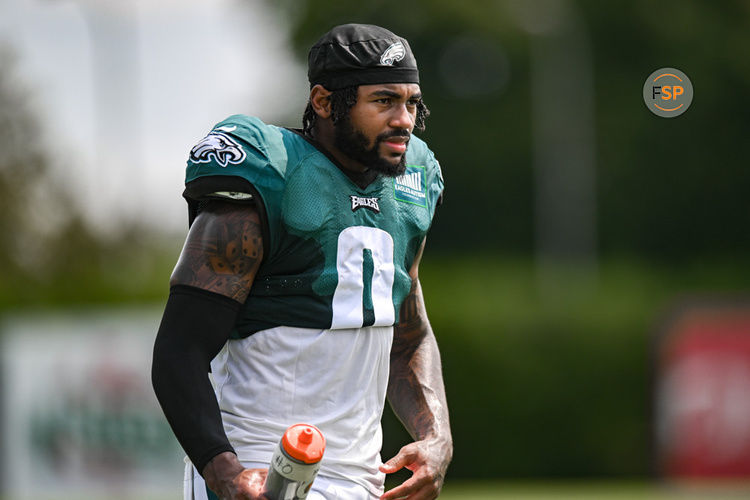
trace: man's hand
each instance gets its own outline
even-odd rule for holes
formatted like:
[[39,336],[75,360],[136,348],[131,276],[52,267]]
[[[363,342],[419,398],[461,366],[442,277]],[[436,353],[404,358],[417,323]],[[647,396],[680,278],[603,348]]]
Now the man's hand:
[[390,490],[380,497],[381,500],[404,498],[411,500],[431,500],[437,498],[441,491],[446,471],[452,457],[452,444],[434,440],[425,440],[411,443],[401,448],[398,454],[379,467],[380,471],[388,474],[393,473],[405,467],[414,474],[402,484]]
[[394,338],[391,353],[391,366],[387,392],[388,399],[395,414],[415,441],[403,447],[396,456],[380,467],[381,472],[392,473],[405,467],[414,474],[404,483],[381,496],[381,500],[404,498],[411,500],[431,500],[437,498],[440,493],[448,466],[452,458],[453,448],[438,345],[427,317],[418,276],[418,266],[424,246],[424,240],[410,271],[413,286],[401,306],[399,323],[394,327]]
[[202,474],[209,489],[218,495],[221,500],[268,500],[262,493],[268,471],[264,469],[245,469],[241,464],[234,453],[224,452],[213,458],[205,467]]

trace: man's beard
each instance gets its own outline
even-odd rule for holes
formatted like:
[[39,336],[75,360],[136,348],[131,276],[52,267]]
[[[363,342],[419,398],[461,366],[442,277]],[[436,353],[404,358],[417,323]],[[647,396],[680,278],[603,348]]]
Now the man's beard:
[[399,129],[384,133],[377,136],[372,147],[368,149],[368,141],[366,137],[361,131],[354,129],[349,115],[347,114],[334,125],[334,142],[336,147],[348,157],[375,171],[391,177],[395,177],[403,174],[406,168],[405,161],[406,153],[402,154],[399,162],[394,164],[388,161],[380,155],[379,151],[381,143],[390,137],[404,137],[408,139],[411,135],[407,130]]

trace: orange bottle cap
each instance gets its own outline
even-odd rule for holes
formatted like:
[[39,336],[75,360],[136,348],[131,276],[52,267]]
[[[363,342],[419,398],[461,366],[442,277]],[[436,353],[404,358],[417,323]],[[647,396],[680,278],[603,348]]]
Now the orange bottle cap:
[[311,464],[319,462],[323,455],[325,448],[325,438],[319,429],[313,425],[303,424],[295,424],[287,429],[282,438],[282,446],[285,452],[293,458],[307,464]]

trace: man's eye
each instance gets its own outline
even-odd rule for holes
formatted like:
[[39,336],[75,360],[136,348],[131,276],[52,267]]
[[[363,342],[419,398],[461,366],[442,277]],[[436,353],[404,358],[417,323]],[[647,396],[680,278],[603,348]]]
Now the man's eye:
[[382,104],[389,104],[390,102],[390,98],[380,98],[375,101]]

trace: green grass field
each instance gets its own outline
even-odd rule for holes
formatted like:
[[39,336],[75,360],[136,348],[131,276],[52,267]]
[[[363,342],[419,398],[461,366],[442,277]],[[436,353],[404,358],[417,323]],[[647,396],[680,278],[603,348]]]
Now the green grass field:
[[750,485],[733,485],[709,487],[672,486],[641,482],[622,482],[600,481],[576,482],[538,482],[522,483],[460,482],[456,481],[445,486],[441,500],[597,500],[675,500],[679,499],[698,500],[716,500],[750,498]]
[[[750,485],[705,487],[670,486],[641,481],[602,481],[560,481],[550,482],[540,481],[518,482],[489,482],[453,481],[446,485],[439,500],[736,500],[750,498]],[[182,497],[177,493],[173,498],[157,497],[139,498],[139,500],[177,500]],[[85,498],[78,497],[74,500],[110,500],[111,498]],[[73,500],[50,496],[40,500]],[[114,498],[130,499],[130,496],[118,496]],[[12,500],[7,497],[0,500]]]
[[[466,482],[454,481],[444,487],[440,500],[735,500],[750,498],[750,486],[705,488],[671,487],[642,482],[594,481],[559,482]],[[126,494],[118,494],[108,497],[76,497],[75,500],[111,500],[115,498],[126,500],[135,498]],[[139,497],[139,500],[177,500],[183,497],[178,493],[170,497]],[[49,495],[39,500],[73,500],[75,499]],[[13,500],[7,497],[0,497],[0,500]]]
[[[734,500],[750,498],[750,483],[693,486],[685,485],[669,485],[646,481],[587,480],[565,481],[546,481],[542,480],[516,481],[464,481],[457,480],[446,483],[440,500]],[[136,498],[124,492],[114,492],[109,496],[77,496],[75,500],[130,500]],[[176,488],[174,496],[140,496],[137,500],[177,500],[183,497]],[[48,494],[37,500],[74,500],[73,498]],[[7,497],[0,497],[0,500],[13,500]]]

